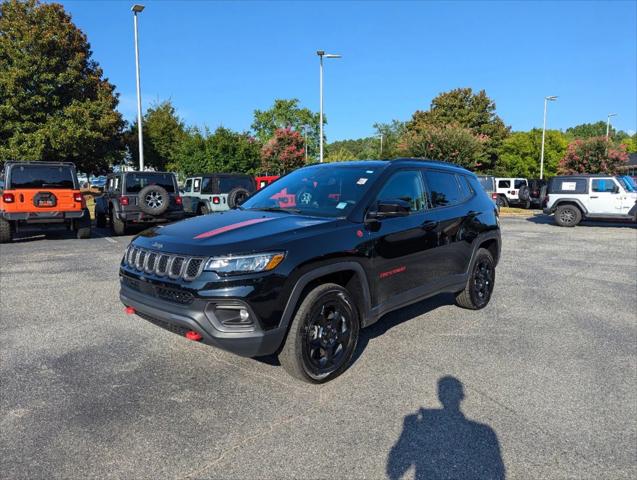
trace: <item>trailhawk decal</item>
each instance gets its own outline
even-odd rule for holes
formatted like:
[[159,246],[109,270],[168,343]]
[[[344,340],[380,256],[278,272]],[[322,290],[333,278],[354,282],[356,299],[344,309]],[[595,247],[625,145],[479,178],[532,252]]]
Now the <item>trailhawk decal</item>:
[[273,220],[275,218],[257,218],[236,223],[232,224],[212,230],[202,233],[194,237],[194,239],[200,239],[207,238],[223,233],[234,230],[251,225]]
[[379,273],[379,277],[382,279],[388,278],[389,277],[403,272],[406,271],[406,266],[401,266],[391,270]]

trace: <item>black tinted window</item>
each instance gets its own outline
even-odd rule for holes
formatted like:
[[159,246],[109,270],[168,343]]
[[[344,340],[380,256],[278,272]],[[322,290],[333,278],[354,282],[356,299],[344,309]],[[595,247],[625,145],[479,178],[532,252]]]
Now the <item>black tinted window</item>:
[[425,171],[425,175],[427,183],[429,197],[432,207],[441,207],[454,205],[460,203],[463,199],[455,174],[436,171]]
[[73,189],[75,184],[71,167],[67,166],[27,165],[17,165],[10,168],[10,188],[15,189],[35,188],[58,189]]
[[510,180],[501,180],[499,181],[498,182],[498,188],[510,188],[511,182],[510,184]]
[[524,186],[526,186],[526,181],[522,180],[515,180],[514,183],[514,187],[515,189],[519,189]]
[[493,177],[489,176],[481,176],[477,177],[481,185],[484,189],[485,191],[489,192],[493,192],[494,190],[494,186],[495,182]]
[[550,193],[587,193],[587,184],[588,180],[584,178],[560,177],[556,177],[550,180],[548,192]]
[[407,171],[400,171],[393,174],[383,187],[378,196],[379,201],[391,202],[397,200],[401,200],[410,204],[410,208],[412,212],[421,211],[425,209],[425,197],[420,172],[412,169]]
[[232,189],[240,187],[245,189],[250,192],[254,191],[254,187],[252,179],[248,177],[219,177],[219,193],[229,193]]
[[138,193],[140,190],[149,185],[157,185],[162,187],[169,193],[174,193],[174,186],[173,177],[171,174],[149,173],[131,173],[126,176],[126,193]]
[[212,193],[213,193],[213,181],[212,177],[204,177],[202,180],[201,189],[201,193],[207,194]]
[[466,200],[473,195],[473,190],[469,183],[469,179],[464,175],[457,175],[458,182],[459,184],[461,197],[460,197],[462,201]]

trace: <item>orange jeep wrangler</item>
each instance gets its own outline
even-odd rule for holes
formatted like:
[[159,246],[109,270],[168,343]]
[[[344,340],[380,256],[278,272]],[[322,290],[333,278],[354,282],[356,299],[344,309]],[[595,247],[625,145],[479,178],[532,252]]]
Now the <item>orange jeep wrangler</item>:
[[91,221],[84,197],[80,191],[74,164],[58,162],[17,162],[11,161],[4,164],[4,169],[0,177],[0,243],[10,242],[14,234],[19,232],[38,231],[64,228],[75,232],[78,239],[89,238],[91,233]]

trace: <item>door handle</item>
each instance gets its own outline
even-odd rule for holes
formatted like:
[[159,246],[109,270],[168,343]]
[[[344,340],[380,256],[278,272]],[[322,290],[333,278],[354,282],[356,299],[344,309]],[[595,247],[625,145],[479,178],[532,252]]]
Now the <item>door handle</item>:
[[425,231],[429,231],[435,229],[439,224],[439,222],[437,221],[427,221],[422,224],[422,229]]
[[590,196],[591,199],[596,198],[600,198],[597,196]]

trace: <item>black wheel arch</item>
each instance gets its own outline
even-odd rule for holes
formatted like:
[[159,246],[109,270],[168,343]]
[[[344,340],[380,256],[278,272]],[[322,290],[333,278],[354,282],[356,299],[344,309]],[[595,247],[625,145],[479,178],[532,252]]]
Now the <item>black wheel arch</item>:
[[370,318],[371,302],[371,295],[368,277],[362,265],[355,261],[340,261],[330,264],[316,267],[304,273],[296,280],[289,296],[281,318],[280,327],[285,329],[287,335],[292,320],[305,295],[318,285],[326,283],[336,283],[349,290],[356,305],[361,323],[361,328],[367,326]]
[[554,213],[559,206],[568,205],[572,205],[578,207],[581,211],[583,215],[586,215],[588,212],[584,205],[577,199],[573,199],[568,198],[564,199],[559,199],[552,205],[551,209]]

